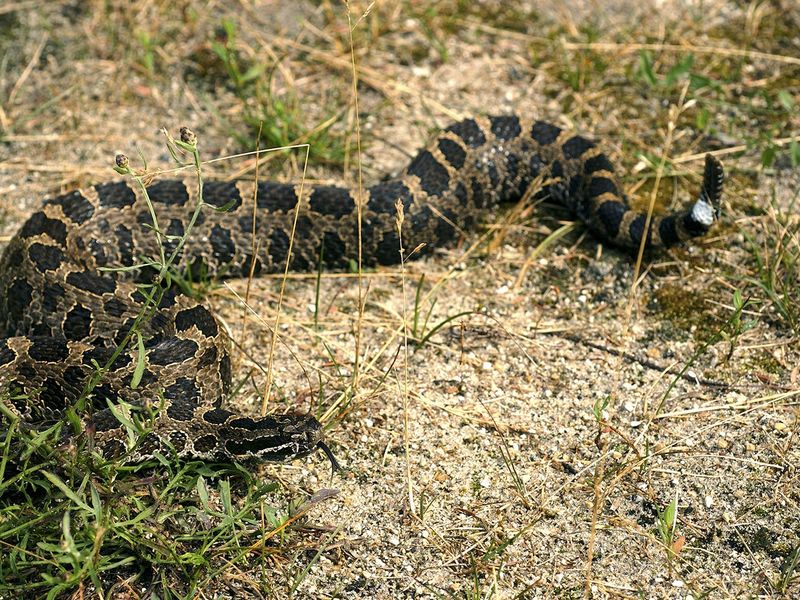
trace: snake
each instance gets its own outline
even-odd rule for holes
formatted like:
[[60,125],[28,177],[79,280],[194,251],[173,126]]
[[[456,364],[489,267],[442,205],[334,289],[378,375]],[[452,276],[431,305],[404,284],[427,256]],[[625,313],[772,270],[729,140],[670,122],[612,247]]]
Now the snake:
[[[322,268],[345,269],[360,255],[363,267],[398,264],[403,258],[402,248],[416,248],[419,257],[456,240],[490,218],[501,204],[517,202],[529,193],[565,206],[602,242],[630,250],[668,248],[706,234],[719,218],[724,174],[720,161],[707,153],[699,195],[682,210],[656,216],[632,208],[608,157],[594,141],[545,121],[514,115],[468,117],[441,130],[398,175],[366,187],[260,181],[211,181],[156,179],[144,186],[129,179],[97,184],[46,200],[10,239],[0,259],[0,400],[6,407],[3,430],[14,420],[35,431],[64,422],[69,436],[81,438],[107,459],[137,462],[160,456],[211,461],[288,461],[321,450],[337,465],[317,417],[299,412],[261,416],[245,415],[226,406],[234,388],[229,336],[212,312],[159,271],[159,257],[170,257],[173,273],[203,273],[212,280]],[[197,144],[197,137],[188,129],[181,129],[183,143]]]

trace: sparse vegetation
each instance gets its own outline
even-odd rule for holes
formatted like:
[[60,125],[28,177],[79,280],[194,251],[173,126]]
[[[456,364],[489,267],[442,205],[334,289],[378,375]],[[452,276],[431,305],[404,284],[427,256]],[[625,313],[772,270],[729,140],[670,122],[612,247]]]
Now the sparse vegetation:
[[[132,177],[147,200],[160,256],[146,257],[129,269],[148,269],[156,273],[151,283],[138,286],[145,301],[138,318],[105,365],[94,362],[96,371],[65,419],[74,426],[76,445],[66,448],[61,437],[61,422],[41,432],[30,431],[10,408],[9,401],[21,399],[0,397],[0,412],[5,419],[0,479],[0,543],[6,548],[0,566],[0,596],[59,598],[88,586],[98,595],[122,593],[134,580],[154,590],[164,599],[193,597],[220,573],[213,557],[227,556],[229,560],[247,560],[256,550],[286,545],[288,531],[309,507],[293,498],[284,510],[268,504],[279,484],[258,482],[244,467],[188,462],[159,454],[159,460],[126,467],[121,460],[110,462],[87,446],[80,419],[94,388],[101,383],[114,360],[130,345],[136,345],[136,364],[130,387],[139,386],[147,353],[141,332],[172,283],[181,250],[202,210],[224,212],[229,206],[216,207],[203,202],[201,162],[194,133],[186,131],[178,141],[166,133],[168,151],[180,167],[194,167],[198,188],[196,209],[182,236],[168,236],[159,225],[156,210],[148,196],[144,181],[152,176],[145,170],[133,170],[126,156],[117,156],[115,169],[122,175]],[[134,407],[121,402],[110,409],[127,431],[129,451],[149,432],[158,408]],[[296,590],[315,560],[293,574],[289,593]],[[265,582],[255,588],[269,589]],[[179,154],[189,155],[188,163]]]
[[[169,250],[148,264],[165,281],[214,305],[235,341],[236,401],[313,408],[324,418],[349,470],[332,481],[322,463],[263,468],[164,460],[135,466],[106,461],[63,439],[64,424],[30,432],[0,398],[0,598],[262,598],[427,597],[446,598],[659,596],[791,597],[799,592],[800,499],[797,495],[800,262],[796,170],[800,162],[800,14],[791,2],[704,1],[703,10],[679,0],[618,9],[550,3],[449,0],[434,3],[300,2],[253,6],[142,1],[130,6],[17,1],[0,11],[0,247],[42,197],[111,178],[107,157],[139,147],[157,171],[170,161],[154,131],[165,124],[189,124],[201,133],[205,158],[308,142],[308,171],[293,152],[271,154],[270,179],[357,183],[356,118],[369,141],[361,150],[364,184],[401,169],[429,132],[466,113],[520,111],[595,136],[609,152],[636,203],[658,190],[658,209],[677,206],[697,192],[702,154],[716,152],[727,172],[722,224],[707,241],[647,258],[635,287],[632,263],[614,249],[601,249],[581,226],[556,222],[567,213],[522,204],[485,236],[399,270],[378,269],[268,277],[219,288],[204,273],[171,269]],[[267,177],[252,155],[203,165],[203,177]],[[148,420],[119,412],[134,438]],[[157,230],[167,251],[181,241]],[[409,284],[407,306],[397,290]],[[407,325],[408,353],[399,353]],[[155,301],[162,285],[145,290]],[[144,344],[134,329],[129,344]]]
[[775,206],[775,199],[773,190],[768,211],[760,225],[767,231],[760,242],[749,232],[744,233],[750,249],[752,265],[744,275],[737,274],[739,278],[753,290],[753,294],[767,310],[767,318],[774,319],[781,327],[793,332],[795,336],[800,335],[800,266],[800,237],[798,236],[797,191],[795,190],[785,212]]
[[685,543],[685,536],[679,534],[677,529],[678,519],[678,505],[679,495],[677,490],[675,496],[659,514],[656,526],[656,533],[660,542],[665,548],[670,569],[672,571],[672,562],[680,553]]
[[341,164],[349,150],[343,137],[332,130],[332,126],[338,121],[343,113],[325,115],[325,120],[310,128],[303,123],[304,115],[302,99],[298,98],[291,89],[279,94],[274,92],[273,79],[280,65],[277,58],[268,62],[258,61],[253,57],[245,58],[240,51],[237,38],[237,25],[231,18],[223,18],[217,31],[219,38],[211,42],[211,49],[221,62],[227,79],[243,108],[242,118],[251,135],[243,135],[234,126],[230,132],[246,148],[251,147],[258,136],[268,148],[287,147],[302,143],[309,144],[315,161],[329,163],[333,165]]

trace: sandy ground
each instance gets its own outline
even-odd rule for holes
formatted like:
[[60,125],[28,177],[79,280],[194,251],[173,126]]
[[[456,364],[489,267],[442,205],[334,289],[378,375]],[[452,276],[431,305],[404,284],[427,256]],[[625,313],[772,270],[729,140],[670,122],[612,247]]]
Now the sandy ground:
[[[318,329],[314,327],[315,276],[288,280],[275,359],[275,411],[323,399],[335,415],[329,439],[346,470],[332,478],[323,457],[262,470],[265,478],[278,477],[292,495],[336,488],[339,494],[313,508],[309,517],[325,549],[298,589],[296,598],[494,597],[697,598],[779,597],[771,586],[800,538],[798,475],[797,343],[766,314],[733,344],[722,342],[700,351],[704,332],[720,326],[730,313],[732,274],[748,257],[742,230],[761,235],[743,205],[766,203],[774,193],[778,207],[788,211],[800,180],[785,170],[734,184],[726,197],[724,225],[707,240],[653,257],[633,293],[634,260],[576,231],[536,256],[537,245],[568,215],[540,206],[415,264],[364,274],[366,298],[360,338],[359,386],[350,394],[359,292],[356,277],[323,275]],[[6,97],[0,167],[4,235],[9,236],[43,196],[114,177],[110,167],[116,151],[134,156],[136,147],[156,165],[169,165],[157,128],[190,124],[199,134],[205,159],[241,151],[230,133],[241,117],[228,87],[196,83],[189,68],[169,60],[182,41],[171,37],[154,51],[169,72],[153,80],[103,41],[126,34],[120,24],[142,29],[161,5],[132,6],[130,17],[107,21],[68,3],[56,9],[37,2],[0,18],[17,20],[18,42],[3,80]],[[614,93],[592,92],[564,113],[565,84],[542,69],[532,28],[525,35],[467,16],[442,43],[448,58],[436,53],[419,20],[383,8],[388,30],[378,31],[358,60],[363,72],[358,108],[365,140],[361,161],[368,181],[398,171],[431,132],[464,114],[528,112],[604,140],[609,153],[627,167],[636,165],[637,130],[660,109],[654,101],[622,107]],[[322,121],[333,97],[349,111],[338,128],[353,127],[347,52],[334,53],[347,29],[339,4],[260,2],[235,9],[245,47],[287,55],[274,85],[302,97],[303,119],[310,124]],[[544,24],[561,19],[579,28],[594,26],[607,41],[648,14],[647,31],[657,34],[675,4],[697,12],[699,4],[618,2],[604,13],[596,2],[535,6]],[[403,316],[413,319],[416,286],[424,273],[420,322],[429,312],[428,328],[465,311],[420,347],[403,348]],[[237,369],[267,362],[272,333],[257,320],[249,319]],[[280,280],[266,277],[251,283],[250,302],[267,323],[273,323]],[[659,512],[677,498],[679,552],[672,560],[655,532]],[[208,298],[238,340],[244,311],[231,292],[223,287]],[[355,181],[355,158],[345,170],[313,163],[310,178]],[[211,3],[196,18],[192,31],[212,31],[224,9]],[[742,11],[734,3],[711,2],[709,28]],[[271,583],[274,597],[284,596],[285,562],[273,572],[247,574]],[[248,164],[232,160],[208,169],[220,177]],[[289,160],[273,176],[298,178],[298,163]],[[673,151],[687,155],[707,148],[686,143]],[[221,585],[201,597],[230,597]],[[599,423],[592,407],[608,399]],[[184,55],[204,50],[195,38]],[[230,287],[244,295],[247,282],[235,281]],[[336,27],[326,20],[326,10],[334,10]],[[238,400],[257,406],[254,393]],[[786,596],[800,592],[796,579]],[[635,60],[611,53],[609,60]]]

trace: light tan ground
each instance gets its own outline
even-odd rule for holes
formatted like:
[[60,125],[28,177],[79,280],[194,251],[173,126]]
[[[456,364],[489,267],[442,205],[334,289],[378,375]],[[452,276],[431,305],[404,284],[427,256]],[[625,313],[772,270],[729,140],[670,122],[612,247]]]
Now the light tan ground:
[[[337,487],[339,494],[310,511],[325,550],[297,591],[299,597],[387,598],[454,597],[730,598],[779,595],[771,585],[800,537],[798,478],[798,346],[789,332],[761,313],[757,326],[730,344],[721,342],[693,357],[703,339],[695,329],[719,327],[730,314],[731,274],[748,258],[740,229],[759,236],[759,223],[738,207],[764,203],[775,190],[778,206],[788,209],[799,179],[785,172],[734,183],[725,201],[725,226],[708,240],[655,257],[635,294],[631,294],[634,261],[575,232],[532,259],[532,252],[565,214],[545,208],[517,217],[490,243],[471,247],[483,232],[422,262],[365,275],[366,307],[361,327],[360,382],[354,399],[330,430],[331,442],[347,471],[332,478],[323,458],[263,470],[265,477],[278,477],[294,491]],[[102,47],[108,40],[128,38],[175,11],[152,1],[126,7],[127,16],[35,3],[14,13],[20,37],[10,70],[3,73],[4,102],[0,173],[4,233],[8,237],[43,196],[112,177],[113,154],[139,147],[153,164],[169,165],[157,128],[189,125],[197,131],[205,159],[241,150],[230,134],[241,118],[241,108],[226,86],[196,82],[178,57],[199,56],[224,11],[219,5],[191,5],[199,11],[191,27],[177,24],[153,52],[167,72],[153,78],[131,66],[136,44]],[[654,40],[679,10],[703,14],[708,30],[744,16],[735,3],[560,3],[537,7],[545,30],[560,22],[568,33],[542,50],[535,27],[522,34],[474,15],[454,20],[455,32],[433,36],[448,54],[443,61],[418,16],[424,8],[378,6],[360,24],[362,81],[359,98],[365,147],[361,160],[368,181],[400,169],[431,132],[462,114],[528,112],[597,137],[626,168],[636,165],[635,152],[650,149],[655,118],[669,109],[647,100],[623,104],[611,88],[574,95],[541,64],[558,56],[571,65],[582,58],[564,44],[571,28],[593,27],[604,42],[638,22]],[[244,51],[285,56],[274,82],[276,93],[288,89],[301,99],[303,119],[309,127],[325,119],[331,102],[349,114],[337,127],[353,129],[345,14],[339,4],[261,2],[233,9]],[[327,274],[322,281],[318,331],[313,328],[314,275],[288,281],[274,369],[276,409],[307,405],[322,383],[325,402],[338,409],[337,396],[347,390],[354,359],[358,290],[356,278]],[[435,300],[428,327],[467,310],[420,348],[402,349],[403,314],[412,320],[416,285],[424,272],[422,320]],[[251,318],[238,368],[267,363],[271,333]],[[674,497],[678,503],[676,538],[686,541],[673,561],[654,532],[659,514]],[[274,321],[279,278],[253,281],[251,303],[269,324]],[[208,298],[239,340],[242,308],[225,288]],[[707,148],[684,126],[670,154],[689,155]],[[245,573],[247,579],[267,578],[281,598],[289,565],[277,565],[274,573]],[[343,173],[315,164],[311,177],[340,181]],[[637,63],[628,53],[609,51],[604,60]],[[224,176],[243,163],[230,160],[211,169]],[[592,406],[610,398],[599,425]],[[222,584],[202,597],[226,597]],[[489,16],[506,3],[484,3]],[[282,176],[299,177],[291,161]],[[243,281],[230,284],[241,295],[247,287]],[[345,176],[355,181],[354,157]],[[354,21],[368,4],[353,6]],[[690,363],[684,379],[672,375]],[[796,580],[786,593],[800,593]],[[700,161],[685,164],[694,173]]]

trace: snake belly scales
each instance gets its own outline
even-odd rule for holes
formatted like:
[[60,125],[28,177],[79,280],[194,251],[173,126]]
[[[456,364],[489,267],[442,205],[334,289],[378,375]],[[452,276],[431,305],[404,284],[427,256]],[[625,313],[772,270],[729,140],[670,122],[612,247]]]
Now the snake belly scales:
[[[144,370],[136,342],[110,359],[142,311],[145,300],[139,285],[153,277],[146,269],[125,269],[159,253],[149,209],[140,189],[133,183],[113,181],[47,200],[10,240],[0,260],[0,399],[28,428],[41,429],[56,422],[81,399],[83,432],[103,455],[134,463],[160,454],[205,460],[284,461],[322,449],[334,460],[324,443],[320,424],[313,416],[294,414],[253,417],[237,414],[223,407],[231,388],[229,341],[213,315],[201,304],[173,288],[167,289],[150,319],[137,325],[144,348]],[[601,241],[636,250],[645,234],[647,247],[668,247],[705,234],[718,218],[723,179],[722,164],[707,154],[701,190],[696,200],[685,210],[651,218],[629,206],[609,160],[593,142],[545,122],[513,116],[467,118],[446,128],[396,177],[371,186],[363,192],[361,233],[363,265],[396,264],[400,259],[396,202],[403,205],[402,242],[407,249],[424,244],[423,252],[455,239],[502,203],[518,200],[535,181],[542,188],[537,194],[567,206]],[[295,210],[299,210],[289,269],[313,270],[322,252],[327,267],[344,268],[357,257],[358,226],[355,189],[323,185],[211,181],[204,184],[203,201],[227,211],[202,210],[176,259],[177,270],[204,268],[211,277],[236,277],[284,271]],[[147,187],[168,254],[185,231],[197,203],[196,183],[160,179]],[[133,407],[158,406],[149,431],[130,445],[126,430],[111,406],[122,400]],[[110,366],[87,396],[87,384],[97,365]],[[257,245],[253,244],[255,194]]]

